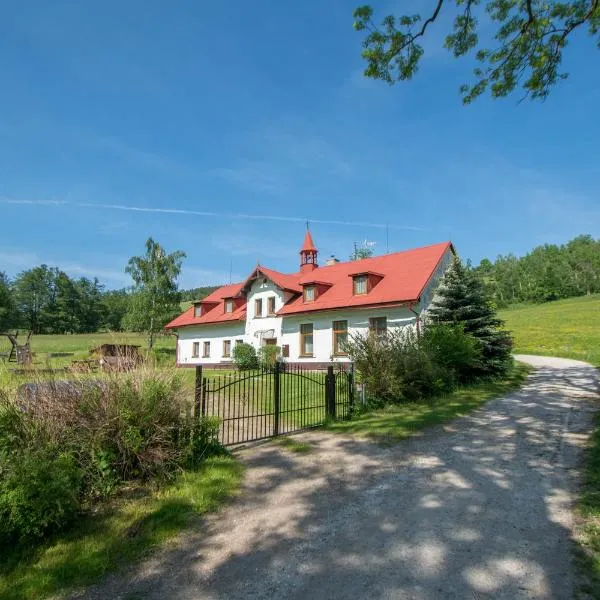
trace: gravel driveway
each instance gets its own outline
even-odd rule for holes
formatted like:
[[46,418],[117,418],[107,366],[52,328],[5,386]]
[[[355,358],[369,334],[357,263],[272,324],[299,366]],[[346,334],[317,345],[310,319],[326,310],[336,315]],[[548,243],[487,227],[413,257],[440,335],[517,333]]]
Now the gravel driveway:
[[186,534],[176,543],[125,574],[115,575],[84,593],[87,598],[217,599],[298,598],[399,599],[572,598],[575,582],[571,559],[571,540],[573,492],[583,445],[591,428],[598,387],[597,371],[584,363],[554,358],[518,357],[537,368],[522,389],[448,425],[427,430],[424,434],[387,448],[368,441],[316,431],[296,437],[313,445],[311,453],[295,454],[271,443],[239,451],[239,457],[248,467],[242,495],[217,515],[208,516],[201,531]]

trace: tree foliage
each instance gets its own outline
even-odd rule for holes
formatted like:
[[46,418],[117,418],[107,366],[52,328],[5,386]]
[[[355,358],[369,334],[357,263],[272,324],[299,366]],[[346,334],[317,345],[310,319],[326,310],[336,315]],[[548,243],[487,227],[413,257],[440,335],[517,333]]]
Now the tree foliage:
[[15,305],[10,283],[5,273],[0,272],[0,331],[6,331],[15,321],[16,316],[15,313]]
[[511,254],[498,257],[493,263],[485,258],[472,271],[483,283],[487,291],[497,305],[502,307],[512,303],[529,302],[536,303],[589,294],[600,293],[600,240],[596,240],[588,235],[581,235],[561,246],[546,244],[535,248],[524,256],[519,258]]
[[510,335],[502,329],[503,323],[497,316],[480,280],[455,257],[446,272],[438,288],[432,305],[427,312],[428,319],[435,324],[453,325],[458,324],[462,326],[466,334],[475,338],[480,346],[481,358],[478,368],[473,371],[486,375],[500,375],[505,373],[510,364],[510,354],[512,346]]
[[[568,75],[561,70],[563,52],[574,33],[585,28],[600,48],[600,0],[547,0],[436,0],[432,12],[424,18],[419,14],[396,16],[386,15],[378,27],[373,20],[373,8],[367,4],[354,10],[355,30],[365,32],[363,56],[367,63],[364,76],[392,83],[411,79],[416,72],[424,52],[421,42],[433,23],[439,19],[443,11],[448,11],[454,17],[452,30],[446,35],[444,45],[456,58],[473,53],[477,62],[474,72],[474,82],[462,85],[460,89],[464,103],[468,104],[487,90],[495,97],[505,97],[520,86],[526,97],[545,99],[554,85]],[[493,40],[482,42],[482,22],[491,21],[494,31]]]
[[181,251],[176,251],[168,255],[156,241],[149,237],[145,244],[146,250],[145,256],[131,257],[125,271],[130,274],[134,283],[134,294],[128,313],[125,318],[128,328],[135,331],[141,331],[148,334],[148,346],[152,348],[154,335],[161,331],[166,323],[180,312],[180,298],[176,281],[180,273],[182,262],[186,255]]

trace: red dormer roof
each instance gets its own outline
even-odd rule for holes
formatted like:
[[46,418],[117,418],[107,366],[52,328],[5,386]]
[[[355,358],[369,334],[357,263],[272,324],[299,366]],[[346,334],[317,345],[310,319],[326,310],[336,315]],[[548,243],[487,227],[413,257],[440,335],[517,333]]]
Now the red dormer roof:
[[223,286],[214,291],[208,296],[196,304],[213,306],[213,308],[205,314],[197,318],[194,313],[195,306],[192,306],[165,326],[166,330],[185,326],[221,323],[236,321],[243,321],[246,317],[246,307],[245,303],[237,307],[233,312],[229,313],[225,312],[224,300],[228,298],[235,298],[240,292],[244,283],[236,283]]
[[[429,246],[355,261],[343,262],[318,268],[308,273],[285,274],[258,265],[245,282],[223,286],[204,299],[202,303],[219,303],[203,317],[194,317],[193,306],[165,327],[169,329],[190,325],[197,325],[244,320],[246,316],[246,305],[245,301],[231,313],[224,313],[224,299],[243,295],[249,282],[258,275],[262,274],[283,290],[294,292],[293,296],[277,313],[281,316],[327,310],[384,305],[408,304],[417,302],[447,251],[454,251],[450,241]],[[353,277],[359,274],[375,274],[382,279],[367,294],[353,295]],[[316,283],[329,287],[308,304],[303,301],[302,286]],[[314,245],[308,231],[305,246]]]
[[244,288],[249,285],[252,280],[253,279],[261,274],[270,280],[281,289],[284,290],[300,293],[302,289],[298,282],[299,274],[286,274],[258,265],[243,285]]
[[311,235],[309,230],[307,230],[306,233],[301,251],[301,252],[308,251],[317,251],[317,249],[314,243]]

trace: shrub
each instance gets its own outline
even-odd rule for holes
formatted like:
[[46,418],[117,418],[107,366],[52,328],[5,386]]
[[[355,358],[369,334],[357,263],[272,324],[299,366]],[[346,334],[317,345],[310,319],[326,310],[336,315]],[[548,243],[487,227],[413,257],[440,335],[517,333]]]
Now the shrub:
[[354,362],[361,380],[366,384],[369,400],[377,402],[391,402],[410,401],[433,396],[452,389],[454,385],[472,379],[481,362],[480,346],[477,340],[466,334],[460,325],[439,325],[429,324],[420,337],[412,327],[390,332],[384,336],[356,335],[352,337],[348,345],[349,356]]
[[63,528],[74,520],[81,507],[82,472],[78,467],[72,454],[59,452],[57,448],[50,445],[37,448],[26,448],[18,452],[0,456],[0,539],[15,539],[23,542],[38,538]]
[[192,415],[192,399],[184,394],[179,375],[143,368],[135,373],[111,374],[101,380],[83,379],[69,382],[43,381],[25,386],[11,399],[7,393],[0,394],[0,537],[38,537],[67,525],[83,507],[112,493],[123,481],[154,479],[159,482],[176,474],[184,467],[194,465],[207,456],[223,451],[217,440],[218,420],[207,418],[196,420]]
[[233,349],[233,360],[238,369],[243,370],[256,369],[259,365],[257,354],[255,349],[252,345],[245,343],[236,344]]
[[436,324],[430,323],[425,326],[422,340],[422,344],[426,352],[430,356],[432,361],[445,371],[452,382],[465,383],[473,379],[476,372],[480,367],[482,358],[481,353],[481,345],[474,337],[465,334],[462,324]]
[[278,346],[272,345],[265,345],[260,347],[258,354],[258,359],[260,367],[267,369],[273,369],[279,357],[282,349]]

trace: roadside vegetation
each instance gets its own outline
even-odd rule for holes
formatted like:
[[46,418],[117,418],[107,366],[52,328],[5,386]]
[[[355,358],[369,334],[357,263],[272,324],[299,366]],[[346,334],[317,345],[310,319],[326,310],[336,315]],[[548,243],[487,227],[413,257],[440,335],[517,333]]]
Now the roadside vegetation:
[[43,597],[67,586],[88,583],[108,570],[137,558],[184,527],[192,516],[214,509],[234,489],[239,479],[239,468],[216,441],[218,421],[194,415],[191,398],[178,373],[146,366],[130,373],[104,373],[102,378],[72,377],[68,381],[36,379],[34,370],[26,387],[10,378],[0,389],[0,569],[0,597]]
[[577,562],[584,575],[581,579],[582,591],[596,599],[600,599],[600,413],[596,417],[596,427],[591,439],[587,453],[582,492],[578,506],[579,523],[577,527],[577,540],[581,547],[577,555]]

